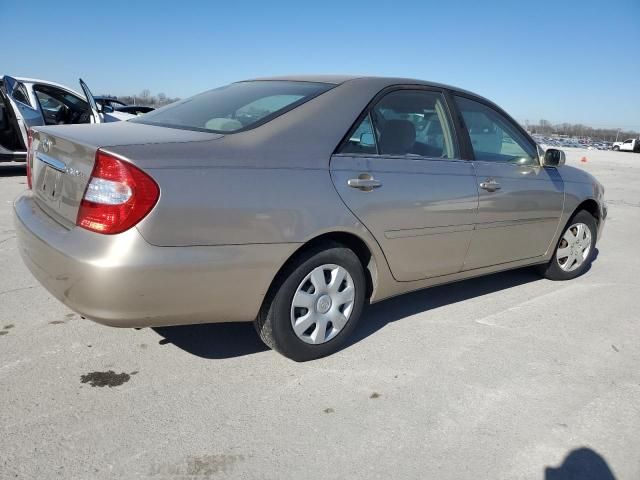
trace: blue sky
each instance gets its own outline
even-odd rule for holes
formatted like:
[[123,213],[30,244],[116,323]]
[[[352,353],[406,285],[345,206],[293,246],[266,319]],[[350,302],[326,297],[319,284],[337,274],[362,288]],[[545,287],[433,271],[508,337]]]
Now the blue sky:
[[347,1],[186,1],[68,1],[0,0],[0,27],[4,40],[0,60],[0,74],[31,76],[57,81],[75,88],[80,75],[96,93],[133,94],[147,87],[151,92],[184,97],[230,82],[251,77],[292,73],[353,73],[421,78],[455,85],[479,93],[497,102],[521,122],[547,119],[553,122],[582,122],[590,125],[640,129],[640,0],[578,1],[453,1],[405,0],[401,2]]

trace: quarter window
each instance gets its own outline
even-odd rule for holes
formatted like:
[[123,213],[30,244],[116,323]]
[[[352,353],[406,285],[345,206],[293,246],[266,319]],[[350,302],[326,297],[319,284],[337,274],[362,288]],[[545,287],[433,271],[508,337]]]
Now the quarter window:
[[369,113],[367,115],[346,141],[342,147],[339,153],[352,154],[367,154],[372,155],[377,153],[375,138],[372,124]]
[[480,161],[501,162],[507,162],[525,165],[538,164],[537,153],[535,149],[506,117],[489,107],[481,103],[462,97],[454,97],[461,113],[472,144],[475,159]]

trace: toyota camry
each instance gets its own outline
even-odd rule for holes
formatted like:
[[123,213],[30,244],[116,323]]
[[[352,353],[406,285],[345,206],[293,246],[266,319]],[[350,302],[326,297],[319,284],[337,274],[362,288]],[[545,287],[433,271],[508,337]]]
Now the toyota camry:
[[585,171],[566,165],[562,150],[542,150],[520,125],[495,104],[475,94],[454,87],[413,79],[334,76],[298,76],[242,81],[202,93],[124,123],[33,127],[28,137],[28,189],[14,203],[20,253],[34,276],[59,300],[84,317],[114,327],[139,327],[218,322],[253,321],[263,342],[288,357],[302,362],[338,351],[355,327],[365,304],[426,287],[534,264],[546,279],[569,280],[588,270],[607,215],[603,186]]

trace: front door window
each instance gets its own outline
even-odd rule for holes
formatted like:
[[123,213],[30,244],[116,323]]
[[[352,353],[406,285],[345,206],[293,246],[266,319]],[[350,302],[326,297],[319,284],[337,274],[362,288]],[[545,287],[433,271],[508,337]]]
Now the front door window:
[[536,148],[530,144],[510,121],[497,111],[481,103],[462,97],[454,97],[464,120],[471,142],[475,159],[481,161],[515,163],[521,165],[539,165]]

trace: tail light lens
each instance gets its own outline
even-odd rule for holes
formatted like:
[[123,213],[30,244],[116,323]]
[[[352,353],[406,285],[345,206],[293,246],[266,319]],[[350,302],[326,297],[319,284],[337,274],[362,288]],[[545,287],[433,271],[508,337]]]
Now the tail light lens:
[[32,168],[34,152],[33,151],[33,133],[30,127],[27,131],[27,149],[26,168],[26,172],[28,188],[32,190]]
[[155,205],[159,197],[159,188],[155,181],[147,174],[131,164],[103,151],[98,150],[94,167],[82,201],[79,210],[76,225],[91,231],[106,234],[115,234],[120,233],[132,227],[142,220],[151,210]]

